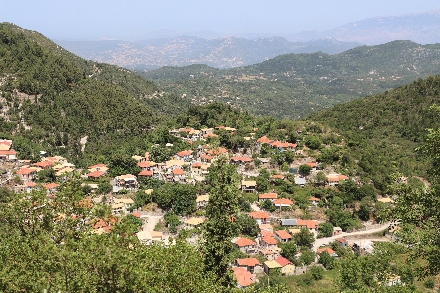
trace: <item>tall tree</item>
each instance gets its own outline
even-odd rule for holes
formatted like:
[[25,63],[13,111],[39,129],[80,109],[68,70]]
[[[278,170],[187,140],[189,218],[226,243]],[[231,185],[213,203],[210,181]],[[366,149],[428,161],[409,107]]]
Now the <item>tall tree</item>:
[[[413,262],[419,264],[418,273],[420,277],[424,277],[440,273],[440,229],[438,223],[440,216],[440,211],[438,207],[440,206],[440,187],[438,184],[440,181],[440,127],[436,129],[428,129],[428,133],[425,144],[419,149],[431,158],[432,168],[430,173],[432,177],[432,187],[427,189],[418,189],[405,184],[398,184],[392,187],[391,191],[398,197],[395,212],[395,216],[402,221],[401,228],[399,235],[403,242],[413,249],[411,249],[413,259],[421,258],[425,260],[424,262]],[[432,106],[431,109],[440,115],[440,106]]]
[[226,286],[232,285],[232,274],[228,270],[234,248],[231,240],[236,234],[236,226],[234,223],[235,216],[239,210],[239,202],[238,175],[235,167],[227,163],[226,159],[222,158],[209,167],[209,173],[207,180],[211,187],[209,203],[206,209],[206,214],[207,218],[205,231],[203,236],[204,240],[203,249],[205,265],[205,270],[212,272],[216,275],[219,282]]

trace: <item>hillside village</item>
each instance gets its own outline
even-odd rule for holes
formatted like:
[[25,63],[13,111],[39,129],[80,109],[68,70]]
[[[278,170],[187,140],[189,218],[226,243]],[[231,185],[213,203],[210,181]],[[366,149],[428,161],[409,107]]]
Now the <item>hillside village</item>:
[[[336,172],[333,166],[325,166],[316,160],[317,153],[312,151],[304,142],[306,129],[297,129],[298,141],[291,141],[272,139],[266,136],[256,137],[257,128],[242,139],[248,143],[248,148],[228,149],[219,145],[219,136],[233,134],[237,129],[225,126],[212,128],[195,129],[190,127],[169,130],[169,134],[191,147],[172,154],[167,160],[158,161],[157,150],[164,147],[171,151],[173,144],[155,145],[152,151],[133,155],[128,163],[138,173],[120,173],[111,172],[113,166],[98,162],[86,168],[77,168],[62,156],[48,156],[41,151],[41,161],[19,160],[12,140],[0,140],[1,184],[19,193],[28,194],[36,190],[43,190],[49,198],[54,197],[67,181],[80,180],[85,197],[82,203],[91,209],[96,205],[106,205],[112,214],[103,218],[91,218],[87,220],[93,233],[111,233],[114,226],[125,217],[134,217],[138,227],[136,234],[140,242],[145,244],[160,243],[171,245],[176,238],[186,239],[188,243],[197,244],[202,233],[205,220],[204,210],[209,203],[209,196],[204,185],[212,164],[222,158],[235,167],[240,178],[237,189],[240,193],[240,214],[236,215],[240,232],[232,241],[236,248],[237,260],[231,263],[239,288],[245,288],[256,282],[264,275],[301,275],[316,266],[328,266],[328,256],[335,259],[349,251],[357,251],[362,254],[371,253],[373,248],[372,233],[385,231],[390,223],[377,224],[372,213],[362,221],[352,215],[355,206],[337,207],[324,194],[337,191],[338,185],[348,182],[354,186],[361,184],[356,179]],[[185,198],[164,203],[157,189],[168,186],[198,186],[183,194]],[[342,227],[337,226],[337,219],[326,211],[333,210],[349,218]],[[278,165],[273,159],[280,154],[288,158],[289,164]],[[309,187],[323,191],[313,196],[303,193]],[[385,205],[392,205],[393,199],[385,197],[377,199]],[[184,201],[179,208],[184,212],[176,213],[178,200]],[[381,241],[388,241],[393,237],[390,233],[388,238],[379,237]],[[390,285],[398,283],[398,278],[394,278]],[[165,192],[181,192],[176,188]],[[322,253],[327,254],[320,262]],[[172,197],[181,195],[167,194]]]

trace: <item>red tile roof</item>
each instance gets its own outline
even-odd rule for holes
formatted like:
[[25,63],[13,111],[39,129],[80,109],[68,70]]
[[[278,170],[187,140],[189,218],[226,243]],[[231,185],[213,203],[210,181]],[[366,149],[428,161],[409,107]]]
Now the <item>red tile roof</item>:
[[317,167],[317,163],[315,162],[306,162],[305,165],[307,165],[313,168],[316,167]]
[[284,175],[278,174],[276,174],[271,177],[274,179],[284,179]]
[[253,282],[251,278],[252,276],[253,275],[244,268],[240,267],[235,267],[234,269],[233,267],[234,274],[237,280],[238,284],[242,287],[246,287],[252,284]]
[[208,134],[204,134],[204,138],[213,137],[218,137],[218,135],[213,133],[206,133]]
[[289,264],[292,264],[292,262],[282,256],[280,256],[274,260],[283,267]]
[[38,162],[33,164],[35,166],[44,168],[50,166],[55,165],[55,163],[54,162],[49,160],[45,160],[45,161]]
[[12,150],[0,150],[0,155],[15,155],[17,154],[16,151]]
[[269,237],[273,238],[274,236],[274,234],[268,230],[261,230],[261,232],[260,233],[262,238]]
[[259,199],[275,199],[277,198],[277,194],[275,193],[265,193],[263,194],[259,194]]
[[143,170],[137,175],[140,176],[153,176],[153,172],[148,170]]
[[314,197],[310,197],[309,200],[312,201],[318,201],[321,199]]
[[23,169],[19,169],[17,172],[17,174],[22,175],[26,175],[37,171],[35,169],[27,168],[22,168]]
[[219,148],[213,149],[208,151],[207,153],[213,155],[219,155],[225,153],[227,153],[228,152],[226,148],[221,147],[217,147]]
[[230,159],[236,162],[251,162],[254,160],[251,158],[244,157],[238,156],[234,156]]
[[192,151],[190,150],[185,150],[180,152],[179,152],[176,154],[180,157],[182,157],[187,156],[192,154]]
[[292,237],[287,231],[283,230],[277,230],[279,231],[275,231],[275,234],[282,239],[291,239]]
[[290,147],[294,148],[298,145],[297,144],[293,144],[293,143],[277,141],[273,141],[273,142],[269,144],[273,147],[280,147],[284,149],[286,149]]
[[262,237],[262,241],[268,244],[269,245],[277,245],[278,243],[276,239],[272,237]]
[[209,155],[205,154],[203,154],[199,157],[202,159],[208,159],[209,160],[213,159],[213,157]]
[[139,162],[137,165],[142,168],[147,168],[152,167],[156,165],[156,163],[149,161],[145,161],[143,162]]
[[247,238],[240,238],[236,240],[235,243],[237,245],[240,247],[256,245],[257,244],[253,241]]
[[283,198],[279,199],[274,200],[274,205],[292,205],[293,203],[294,202],[289,199]]
[[200,168],[202,164],[200,163],[202,162],[194,162],[192,165],[192,167],[196,168]]
[[35,187],[37,184],[34,182],[27,182],[26,185],[28,187]]
[[78,202],[79,206],[82,208],[91,208],[93,206],[93,202],[92,199],[88,198],[84,199]]
[[176,175],[184,175],[185,173],[182,169],[178,168],[174,168],[176,169],[173,169],[173,174]]
[[264,137],[259,137],[261,138],[257,139],[257,142],[262,144],[265,143],[270,143],[274,141],[272,140],[267,138],[267,136],[262,136]]
[[240,259],[237,259],[237,264],[240,266],[246,266],[253,267],[257,265],[260,265],[260,262],[255,258],[244,258]]
[[137,212],[132,212],[131,214],[135,217],[140,218],[141,214],[140,213],[136,211]]
[[315,220],[302,220],[298,219],[297,222],[297,226],[306,227],[310,229],[311,228],[315,230],[319,223]]
[[344,238],[339,238],[335,240],[339,241],[337,242],[344,243],[348,241]]
[[335,251],[328,247],[324,247],[326,248],[321,248],[317,250],[317,254],[319,254],[323,252],[327,252],[327,253],[331,254],[335,253]]
[[55,188],[59,186],[59,184],[54,183],[51,183],[44,185],[45,190],[46,189],[50,189]]
[[250,212],[249,215],[250,216],[255,219],[269,219],[270,217],[266,212],[262,211],[253,211],[255,212]]
[[96,171],[92,172],[86,175],[89,177],[99,178],[100,177],[105,174],[105,172],[99,171]]

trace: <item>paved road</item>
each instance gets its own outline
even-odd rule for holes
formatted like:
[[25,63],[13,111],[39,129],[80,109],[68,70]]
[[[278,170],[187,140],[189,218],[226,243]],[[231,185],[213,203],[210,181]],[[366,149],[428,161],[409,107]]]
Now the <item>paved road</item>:
[[[365,235],[374,233],[382,231],[389,227],[390,223],[388,222],[386,223],[385,223],[379,227],[374,229],[363,231],[359,231],[350,233],[344,232],[340,234],[335,236],[316,239],[314,244],[313,246],[313,250],[316,251],[321,245],[330,243],[339,238],[348,236],[352,236]],[[371,238],[370,240],[377,240],[379,239],[375,239]],[[368,240],[366,237],[366,239],[362,239],[364,240]]]

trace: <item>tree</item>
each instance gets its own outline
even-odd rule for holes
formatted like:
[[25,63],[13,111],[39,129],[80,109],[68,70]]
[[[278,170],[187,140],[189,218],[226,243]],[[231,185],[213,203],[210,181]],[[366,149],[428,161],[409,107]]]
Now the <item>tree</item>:
[[152,202],[152,195],[148,193],[144,190],[137,190],[135,194],[135,208],[139,208],[151,202]]
[[122,223],[129,226],[130,232],[135,233],[139,232],[139,231],[142,226],[142,220],[139,218],[138,218],[131,214],[129,214],[122,218]]
[[[49,199],[44,191],[36,191],[25,196],[21,194],[14,195],[8,203],[0,203],[0,238],[0,258],[8,260],[1,263],[0,282],[0,291],[5,292],[85,292],[214,292],[218,293],[226,291],[215,280],[213,274],[204,270],[202,257],[195,247],[179,241],[169,247],[158,245],[145,246],[140,244],[137,238],[131,233],[126,224],[134,219],[129,218],[114,226],[112,231],[102,234],[90,233],[91,228],[86,220],[95,217],[94,209],[77,203],[83,198],[79,181],[63,185],[56,197]],[[108,223],[113,217],[100,219]]]
[[177,232],[177,228],[181,223],[178,217],[175,213],[171,212],[167,212],[164,216],[165,223],[168,227],[171,233],[175,233]]
[[122,152],[117,152],[112,155],[109,160],[109,169],[108,173],[110,177],[114,177],[125,174],[131,174],[135,175],[139,173],[142,169],[138,166],[137,165],[137,161],[127,154]]
[[310,270],[310,272],[313,278],[318,281],[319,280],[323,279],[324,273],[324,269],[320,266],[313,266]]
[[261,205],[261,208],[267,211],[271,211],[271,212],[275,211],[276,208],[272,201],[268,199],[267,199],[263,201]]
[[153,145],[151,148],[150,153],[150,157],[151,161],[156,162],[163,162],[167,161],[170,157],[170,154],[167,148],[159,145]]
[[318,238],[327,237],[328,237],[332,236],[333,232],[333,228],[334,228],[333,224],[329,222],[323,222],[325,223],[320,223],[318,226]]
[[211,187],[209,192],[210,196],[210,201],[206,208],[207,221],[205,223],[205,230],[203,234],[204,241],[202,249],[204,257],[205,266],[205,270],[214,274],[219,282],[225,286],[232,285],[234,281],[231,273],[229,270],[229,265],[232,260],[232,254],[234,247],[231,241],[236,234],[236,226],[233,220],[239,209],[238,196],[239,192],[238,185],[238,175],[235,167],[226,163],[226,158],[221,158],[210,166],[207,178],[208,183]]
[[[440,127],[436,129],[427,129],[428,133],[424,145],[418,150],[428,156],[432,164],[430,174],[432,177],[432,184],[431,188],[423,189],[414,188],[409,185],[401,184],[396,184],[390,188],[389,192],[393,194],[397,197],[397,204],[394,212],[395,218],[401,220],[401,229],[398,234],[404,244],[411,248],[411,259],[420,266],[416,268],[419,277],[424,277],[440,273],[440,240],[440,235],[438,232],[438,220],[440,217],[440,187],[438,183],[440,179]],[[430,108],[438,115],[440,115],[440,106],[435,105]],[[414,260],[421,258],[427,264],[423,265]]]
[[299,262],[304,265],[309,265],[313,262],[314,262],[316,254],[315,256],[315,253],[313,251],[307,248],[301,250],[301,254],[299,258]]
[[320,253],[318,262],[323,265],[326,269],[333,269],[335,265],[335,259],[326,251]]
[[306,164],[302,164],[301,166],[300,164],[298,171],[301,176],[306,176],[310,175],[312,168],[312,167]]
[[113,188],[109,181],[103,181],[99,183],[98,182],[98,186],[97,193],[100,194],[107,194],[111,192],[112,192]]
[[325,185],[325,184],[328,180],[328,179],[324,172],[320,171],[316,174],[315,180],[316,184],[321,185]]
[[236,223],[238,227],[238,231],[242,234],[247,235],[253,237],[257,237],[260,231],[258,224],[255,220],[247,214],[239,214],[236,218],[235,223]]
[[298,252],[297,245],[292,241],[288,241],[290,242],[282,243],[281,242],[280,247],[282,250],[281,255],[283,256],[292,262],[296,262],[296,255]]
[[161,207],[165,209],[172,209],[175,214],[180,215],[184,215],[189,214],[195,211],[197,207],[196,205],[197,191],[193,185],[176,183],[166,183],[153,191],[153,198],[156,203]]
[[310,232],[307,228],[303,227],[304,228],[301,228],[300,232],[295,234],[294,237],[294,241],[296,244],[298,246],[302,248],[308,248],[312,247],[313,244],[315,239],[313,233]]
[[321,139],[318,136],[310,135],[305,138],[305,145],[312,149],[319,149],[322,144],[322,143]]

